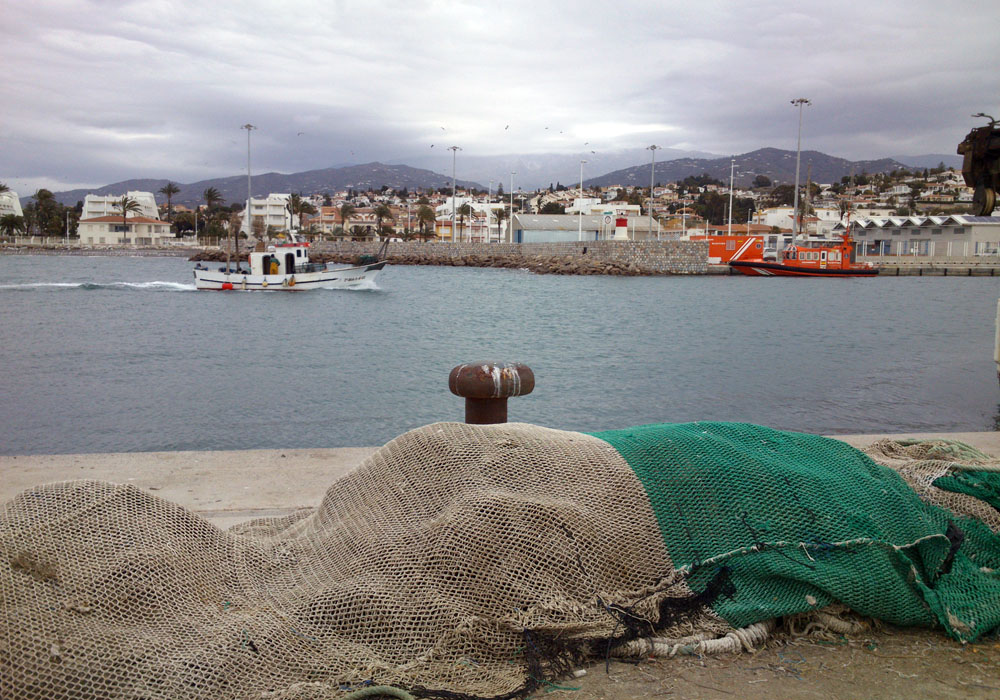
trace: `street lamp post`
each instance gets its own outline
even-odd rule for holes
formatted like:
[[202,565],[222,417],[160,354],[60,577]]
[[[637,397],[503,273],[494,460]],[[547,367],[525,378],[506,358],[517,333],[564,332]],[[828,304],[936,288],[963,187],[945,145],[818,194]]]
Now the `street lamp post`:
[[791,244],[794,247],[799,225],[798,205],[799,187],[800,161],[801,143],[802,117],[802,109],[803,105],[811,105],[811,101],[806,98],[797,98],[790,101],[792,105],[796,105],[799,110],[798,143],[797,144],[796,165],[795,184],[793,202],[793,232]]
[[451,224],[452,240],[453,243],[457,243],[456,222],[456,197],[457,193],[455,172],[456,174],[456,155],[458,150],[462,149],[457,146],[452,146],[447,149],[453,152],[453,176],[452,199],[452,220]]
[[516,171],[512,171],[510,174],[511,175],[510,196],[510,215],[508,218],[508,227],[510,242],[514,242],[512,238],[513,228],[513,217],[514,211],[513,207],[514,195],[514,186],[513,188],[514,175],[517,175]]
[[582,241],[582,231],[583,189],[583,165],[588,162],[585,160],[580,160],[580,173],[579,216],[578,237],[578,241]]
[[[239,128],[246,129],[247,133],[247,142],[248,146],[247,155],[247,174],[248,190],[246,208],[247,219],[246,217],[247,232],[248,238],[252,230],[251,187],[251,182],[250,135],[252,130],[257,128],[253,125],[248,123]],[[235,248],[236,266],[239,267],[238,240],[239,232],[235,233]],[[228,271],[228,262],[227,264],[227,273]]]
[[732,221],[733,199],[733,188],[734,174],[735,160],[734,156],[731,160],[731,173],[729,189],[729,205],[728,228],[727,235],[732,236]]
[[648,230],[647,236],[651,237],[652,233],[653,203],[653,194],[655,170],[655,152],[659,147],[655,145],[652,145],[646,148],[651,151],[651,181],[649,197],[649,209],[648,213],[649,217]]

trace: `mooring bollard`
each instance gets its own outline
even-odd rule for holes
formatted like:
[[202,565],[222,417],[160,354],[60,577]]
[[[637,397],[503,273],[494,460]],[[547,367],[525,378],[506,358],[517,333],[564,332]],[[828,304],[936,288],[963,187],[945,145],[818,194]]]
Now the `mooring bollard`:
[[465,422],[471,424],[491,424],[507,422],[507,398],[529,394],[534,389],[534,375],[530,368],[520,363],[484,363],[465,363],[454,368],[449,374],[449,388],[452,393],[466,399]]

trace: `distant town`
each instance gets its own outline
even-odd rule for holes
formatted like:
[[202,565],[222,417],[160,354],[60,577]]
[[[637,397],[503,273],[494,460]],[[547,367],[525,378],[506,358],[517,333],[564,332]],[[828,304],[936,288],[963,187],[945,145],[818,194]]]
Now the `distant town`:
[[[133,191],[89,194],[74,206],[61,205],[49,190],[38,190],[22,209],[17,193],[0,183],[0,234],[9,242],[25,238],[39,242],[63,239],[82,246],[159,246],[212,244],[232,235],[255,240],[280,239],[287,231],[296,231],[308,240],[377,240],[506,243],[541,243],[611,239],[666,240],[702,236],[744,234],[765,237],[768,246],[780,247],[792,234],[794,187],[758,174],[749,187],[736,187],[706,174],[646,187],[627,185],[569,187],[559,183],[533,191],[506,191],[502,182],[487,191],[473,187],[414,188],[345,189],[333,192],[275,193],[246,202],[225,203],[216,188],[208,187],[197,207],[172,202],[178,186],[169,183],[156,192]],[[798,203],[801,216],[799,236],[827,238],[843,231],[850,217],[853,235],[864,255],[1000,255],[1000,217],[970,217],[974,190],[966,186],[961,172],[942,165],[937,167],[845,176],[838,182],[801,184]]]

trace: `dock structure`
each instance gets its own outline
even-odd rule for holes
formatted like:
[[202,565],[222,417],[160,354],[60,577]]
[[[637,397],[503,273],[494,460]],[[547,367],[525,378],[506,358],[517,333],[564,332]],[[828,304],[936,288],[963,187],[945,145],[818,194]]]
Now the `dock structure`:
[[901,256],[897,258],[890,257],[882,258],[866,258],[879,268],[879,276],[940,276],[989,277],[1000,276],[1000,257],[988,257],[980,259],[943,260],[939,259]]
[[[6,502],[22,491],[43,483],[81,479],[90,479],[131,484],[179,504],[224,528],[257,518],[288,515],[302,509],[317,507],[330,484],[350,472],[379,448],[373,447],[275,450],[203,451],[10,456],[0,456],[0,503]],[[989,454],[1000,455],[1000,432],[961,433],[873,434],[832,436],[860,449],[883,438],[944,439],[959,440]]]

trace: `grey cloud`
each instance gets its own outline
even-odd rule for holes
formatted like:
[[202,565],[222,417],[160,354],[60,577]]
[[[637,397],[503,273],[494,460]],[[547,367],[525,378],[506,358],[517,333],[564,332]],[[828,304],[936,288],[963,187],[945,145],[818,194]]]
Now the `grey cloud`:
[[[26,177],[98,184],[134,177],[165,177],[186,181],[236,173],[245,167],[245,135],[238,126],[249,121],[261,126],[254,134],[254,168],[287,172],[351,162],[389,161],[458,143],[466,154],[580,153],[588,140],[596,150],[634,149],[653,142],[722,154],[794,145],[797,115],[788,100],[801,95],[814,99],[804,116],[804,147],[856,159],[906,153],[950,152],[972,124],[970,113],[995,110],[1000,81],[991,60],[1000,53],[999,10],[991,4],[949,6],[930,0],[812,5],[780,0],[751,3],[627,2],[614,7],[591,0],[573,3],[372,2],[366,3],[291,2],[278,7],[254,0],[237,6],[151,0],[144,2],[62,2],[7,4],[1,58],[9,76],[0,86],[5,115],[0,127],[0,182]],[[612,135],[585,132],[589,124],[633,125]],[[652,134],[641,127],[652,123],[664,126]]]

